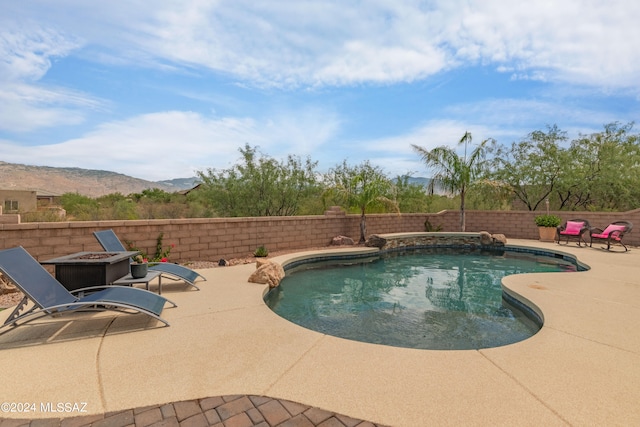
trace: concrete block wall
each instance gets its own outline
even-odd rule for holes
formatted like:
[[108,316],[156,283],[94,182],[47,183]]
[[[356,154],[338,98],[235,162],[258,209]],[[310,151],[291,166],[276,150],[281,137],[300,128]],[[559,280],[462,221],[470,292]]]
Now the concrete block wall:
[[[156,239],[162,232],[164,247],[172,245],[169,261],[206,260],[210,261],[251,255],[259,245],[264,245],[271,251],[301,249],[326,246],[336,235],[346,235],[358,242],[360,215],[346,215],[342,210],[328,210],[325,215],[290,217],[223,218],[120,221],[54,222],[48,223],[0,223],[0,249],[22,245],[37,259],[42,260],[81,251],[102,251],[92,233],[97,230],[112,228],[122,241],[131,241],[137,247],[151,254],[155,252]],[[538,239],[538,231],[533,219],[541,212],[519,211],[466,211],[466,231],[472,232],[487,231],[492,234],[501,233],[510,238]],[[425,232],[425,219],[429,220],[434,227],[441,227],[442,231],[459,231],[459,211],[445,211],[431,214],[377,214],[367,215],[367,235],[400,232]],[[639,227],[624,239],[632,245],[640,245],[640,210],[621,213],[595,212],[552,212],[565,220],[577,217],[589,220],[592,225],[602,227],[615,220],[629,220]]]
[[[545,213],[540,211],[466,211],[466,231],[487,231],[492,234],[501,233],[508,238],[539,239],[538,230],[534,221],[536,216]],[[556,215],[564,221],[580,218],[589,221],[591,226],[603,228],[611,222],[623,220],[633,222],[635,229],[625,237],[625,242],[636,246],[640,245],[640,208],[632,211],[622,212],[583,212],[551,211],[550,214]],[[446,215],[455,214],[451,210]],[[445,231],[457,231],[454,229]],[[455,215],[460,215],[456,211]]]
[[156,220],[63,222],[42,223],[0,224],[0,249],[23,245],[38,261],[81,251],[102,251],[92,233],[97,230],[112,228],[123,242],[130,241],[137,247],[151,254],[155,252],[156,240],[161,232],[165,248],[174,244],[169,257],[171,261],[202,260],[215,260],[249,255],[262,244],[272,251],[326,246],[334,236],[348,233],[351,229],[358,230],[358,216],[337,215],[290,217],[235,218]]
[[21,222],[21,218],[20,214],[4,214],[4,216],[1,212],[1,207],[0,209],[0,224],[18,224]]

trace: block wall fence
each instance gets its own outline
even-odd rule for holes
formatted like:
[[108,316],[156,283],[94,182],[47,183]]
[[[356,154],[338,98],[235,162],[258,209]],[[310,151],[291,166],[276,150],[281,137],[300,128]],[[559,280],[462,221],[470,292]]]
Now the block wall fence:
[[[337,235],[350,236],[357,242],[359,235],[359,215],[346,214],[340,209],[332,208],[323,215],[286,217],[214,218],[185,219],[51,222],[35,223],[0,223],[0,250],[21,245],[39,261],[80,251],[98,251],[102,250],[92,234],[95,230],[113,229],[123,242],[130,241],[137,247],[149,253],[155,253],[156,238],[162,231],[164,246],[175,245],[171,250],[170,258],[172,262],[203,260],[211,261],[251,255],[258,246],[264,245],[271,251],[301,249],[326,246]],[[507,238],[538,239],[538,231],[533,220],[541,211],[466,211],[466,231],[474,232],[485,231],[504,234]],[[428,218],[432,226],[448,232],[459,231],[459,211],[443,211],[438,213],[420,214],[367,214],[367,234],[425,231],[425,222]],[[626,212],[550,212],[566,220],[580,217],[589,221],[592,226],[603,227],[616,220],[629,220],[638,228],[624,238],[626,242],[635,246],[640,246],[640,209]]]

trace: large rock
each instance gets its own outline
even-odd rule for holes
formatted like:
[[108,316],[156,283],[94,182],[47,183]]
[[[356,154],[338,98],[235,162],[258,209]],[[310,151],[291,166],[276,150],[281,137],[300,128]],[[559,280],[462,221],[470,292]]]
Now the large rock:
[[370,247],[375,247],[382,248],[386,245],[387,241],[386,239],[380,236],[374,234],[369,236],[365,243],[365,246]]
[[492,237],[494,241],[494,245],[499,246],[503,246],[507,244],[507,239],[505,235],[503,234],[493,234]]
[[249,277],[248,281],[252,283],[268,284],[270,288],[277,287],[285,274],[283,267],[279,264],[271,261],[258,259],[256,262],[256,271]]
[[504,246],[507,242],[506,236],[503,234],[491,234],[485,231],[480,231],[480,244],[483,246]]
[[483,246],[489,246],[493,245],[493,241],[492,237],[490,233],[485,231],[482,231],[478,234],[480,234],[480,244]]
[[345,236],[340,235],[340,236],[333,237],[331,241],[331,245],[339,246],[344,245],[354,245],[354,241],[352,238]]

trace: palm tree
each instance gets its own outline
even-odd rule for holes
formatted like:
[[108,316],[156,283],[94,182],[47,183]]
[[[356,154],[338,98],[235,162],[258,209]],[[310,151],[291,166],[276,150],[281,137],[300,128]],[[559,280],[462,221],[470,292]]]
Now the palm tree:
[[359,165],[350,168],[344,160],[342,165],[332,168],[327,176],[329,183],[328,193],[336,196],[349,207],[357,209],[361,216],[360,221],[360,244],[366,241],[366,212],[372,207],[388,207],[399,213],[398,204],[387,196],[391,193],[393,185],[380,168],[372,165],[367,160]]
[[453,195],[460,194],[460,223],[461,231],[465,231],[465,196],[470,186],[478,180],[483,170],[487,143],[491,140],[485,140],[474,149],[471,154],[467,158],[467,148],[472,140],[472,136],[470,132],[465,132],[458,145],[464,145],[464,156],[460,157],[452,148],[445,146],[439,146],[429,151],[419,146],[412,144],[413,149],[419,154],[428,168],[432,168],[435,171],[429,186],[432,192],[436,183],[440,184]]

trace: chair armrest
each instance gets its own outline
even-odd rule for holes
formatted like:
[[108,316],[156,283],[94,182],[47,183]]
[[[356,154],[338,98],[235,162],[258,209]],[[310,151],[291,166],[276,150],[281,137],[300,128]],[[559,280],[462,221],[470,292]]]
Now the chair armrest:
[[98,290],[107,288],[111,286],[112,285],[102,285],[98,286],[94,286],[76,289],[69,291],[72,295],[78,293],[83,293],[86,291]]

